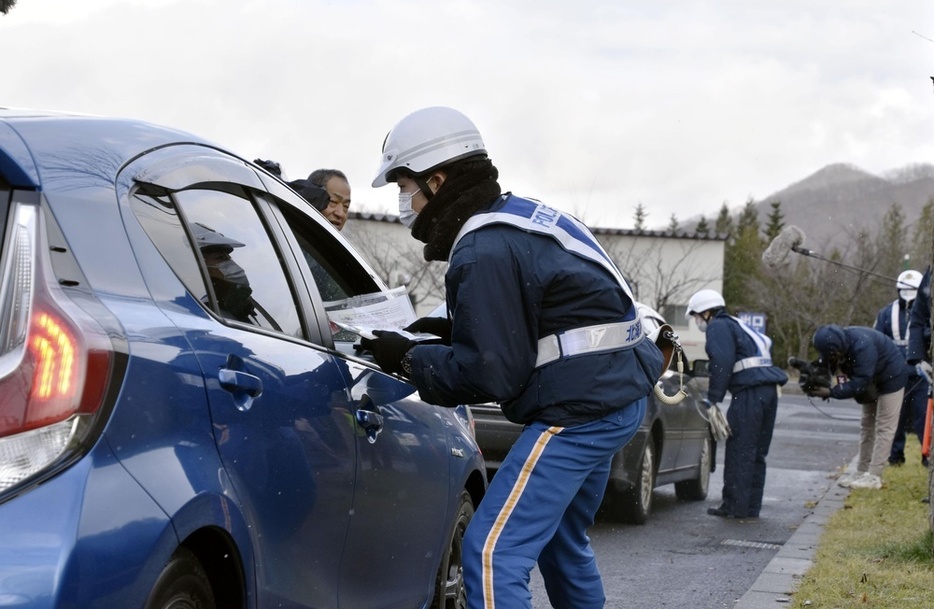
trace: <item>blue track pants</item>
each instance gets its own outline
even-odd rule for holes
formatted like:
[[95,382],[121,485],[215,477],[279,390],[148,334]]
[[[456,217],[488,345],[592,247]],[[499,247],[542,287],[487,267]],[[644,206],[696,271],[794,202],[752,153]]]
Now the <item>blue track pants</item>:
[[463,558],[469,609],[512,609],[531,608],[530,573],[537,561],[552,606],[558,609],[598,609],[605,605],[603,586],[587,532],[603,499],[613,455],[633,438],[645,414],[646,402],[644,398],[599,420],[573,427],[562,428],[535,423],[526,426],[495,475],[465,534]]

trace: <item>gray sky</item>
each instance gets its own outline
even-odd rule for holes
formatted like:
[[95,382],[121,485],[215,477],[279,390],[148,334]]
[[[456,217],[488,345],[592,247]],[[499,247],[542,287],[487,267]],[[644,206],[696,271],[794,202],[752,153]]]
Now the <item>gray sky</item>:
[[277,159],[292,180],[322,166],[343,169],[352,183],[354,211],[396,211],[397,188],[370,188],[385,134],[401,116],[426,105],[449,105],[472,117],[483,135],[504,188],[574,213],[593,226],[629,228],[638,203],[645,205],[649,227],[665,227],[673,213],[682,221],[700,213],[713,217],[724,202],[736,209],[750,197],[760,200],[831,163],[848,163],[878,175],[906,165],[934,162],[934,3],[929,0],[718,0],[700,1],[640,0],[197,0],[20,0],[7,16],[0,15],[1,105],[142,118],[201,134],[245,157]]

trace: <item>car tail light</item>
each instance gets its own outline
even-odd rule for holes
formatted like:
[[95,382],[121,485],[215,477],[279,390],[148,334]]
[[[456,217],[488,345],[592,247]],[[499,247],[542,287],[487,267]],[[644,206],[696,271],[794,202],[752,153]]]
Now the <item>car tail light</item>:
[[106,332],[76,301],[68,297],[52,276],[47,247],[42,246],[41,214],[37,205],[14,205],[0,258],[0,390],[0,493],[48,468],[73,452],[103,401],[109,379],[113,354]]

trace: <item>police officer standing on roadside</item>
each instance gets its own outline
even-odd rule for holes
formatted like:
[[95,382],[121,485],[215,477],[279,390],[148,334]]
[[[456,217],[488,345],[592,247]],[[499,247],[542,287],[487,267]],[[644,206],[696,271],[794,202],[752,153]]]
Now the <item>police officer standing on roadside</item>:
[[[902,465],[905,461],[906,434],[912,430],[917,436],[920,443],[923,439],[929,384],[926,378],[916,366],[908,364],[908,376],[898,422],[896,427],[888,462],[893,465]],[[874,328],[892,339],[906,358],[906,363],[909,340],[909,319],[913,302],[916,298],[923,274],[914,270],[907,270],[898,275],[896,287],[898,298],[881,309],[877,316]]]
[[[911,307],[909,322],[909,342],[907,350],[907,364],[916,366],[918,373],[925,377],[929,384],[932,372],[931,355],[931,319],[930,315],[931,301],[931,266],[927,266],[918,288],[918,293]],[[922,455],[922,465],[927,468],[929,464],[929,457]]]
[[725,443],[722,501],[718,507],[708,508],[708,514],[728,518],[758,518],[762,504],[766,474],[766,459],[771,443],[778,405],[778,388],[788,381],[787,373],[771,363],[771,339],[755,330],[739,319],[728,314],[721,294],[715,290],[705,289],[697,292],[690,298],[687,315],[694,318],[699,329],[706,332],[705,349],[709,359],[709,374],[708,401],[714,405],[721,403],[728,390],[732,397],[726,416],[732,433]]
[[463,114],[450,108],[431,106],[403,117],[387,135],[374,188],[394,181],[399,187],[400,220],[424,246],[425,260],[449,261],[445,279],[448,318],[422,318],[406,329],[436,333],[448,344],[416,345],[398,333],[381,332],[375,340],[360,341],[385,371],[404,374],[416,385],[423,400],[443,406],[498,401],[509,420],[525,427],[498,471],[466,532],[462,551],[468,608],[530,608],[529,575],[537,561],[552,606],[594,609],[605,607],[605,593],[587,533],[605,492],[612,456],[634,436],[644,416],[647,398],[662,371],[662,353],[645,335],[629,286],[588,229],[574,218],[536,201],[501,192],[497,173],[476,126]]

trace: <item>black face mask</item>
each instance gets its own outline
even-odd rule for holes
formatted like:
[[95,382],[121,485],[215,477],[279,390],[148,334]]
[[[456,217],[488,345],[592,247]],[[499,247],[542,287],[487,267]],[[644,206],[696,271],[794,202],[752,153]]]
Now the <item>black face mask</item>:
[[238,318],[244,319],[255,312],[251,296],[252,290],[244,270],[232,260],[228,259],[208,268],[217,297],[219,306]]

